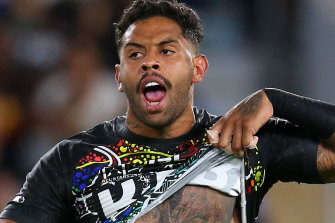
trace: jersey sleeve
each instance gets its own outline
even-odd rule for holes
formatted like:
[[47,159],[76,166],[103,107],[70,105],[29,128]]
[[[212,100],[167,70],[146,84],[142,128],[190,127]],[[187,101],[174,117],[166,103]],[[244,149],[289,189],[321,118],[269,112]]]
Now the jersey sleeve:
[[31,172],[27,175],[26,180],[21,190],[12,201],[10,201],[1,214],[0,218],[7,218],[18,222],[33,223],[42,223],[71,222],[68,218],[70,208],[66,199],[66,184],[64,180],[64,176],[60,160],[59,151],[56,146],[40,159]]
[[272,120],[260,133],[260,138],[264,138],[260,141],[259,148],[261,156],[262,156],[268,172],[269,184],[272,184],[278,181],[288,182],[293,181],[301,183],[322,183],[317,168],[317,152],[319,140],[315,135],[308,131],[283,120]]
[[317,150],[319,142],[318,138],[314,136],[309,132],[284,120],[277,119],[273,119],[259,131],[257,135],[259,139],[256,150],[248,150],[245,154],[246,188],[247,198],[247,210],[248,222],[254,222],[254,219],[257,217],[260,205],[264,196],[273,185],[277,181],[289,182],[293,181],[303,183],[322,183],[317,168]]

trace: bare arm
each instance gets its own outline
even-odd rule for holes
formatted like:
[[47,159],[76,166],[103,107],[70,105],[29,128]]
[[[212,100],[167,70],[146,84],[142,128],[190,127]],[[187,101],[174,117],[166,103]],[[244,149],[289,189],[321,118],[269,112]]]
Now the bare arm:
[[328,183],[335,182],[335,132],[330,138],[326,140],[322,140],[318,147],[317,164],[317,166],[320,176],[324,183]]
[[[328,104],[326,105],[322,102],[315,100],[306,98],[281,91],[275,91],[277,97],[284,93],[286,102],[283,106],[274,106],[264,91],[260,90],[244,99],[232,109],[216,123],[212,129],[220,133],[213,142],[213,139],[209,138],[213,145],[221,148],[225,148],[230,146],[235,155],[239,157],[243,155],[242,146],[246,146],[250,144],[258,130],[273,116],[276,110],[281,110],[278,117],[286,119],[294,123],[308,128],[314,130],[316,136],[320,138],[319,146],[318,144],[317,166],[320,176],[324,183],[335,182],[335,132],[330,130],[335,128],[335,106]],[[324,136],[324,132],[329,132],[331,136],[324,140],[320,139]],[[301,107],[297,106],[300,102]],[[297,99],[295,102],[295,96]],[[212,134],[215,136],[215,132]],[[318,135],[319,131],[321,135]]]
[[[242,146],[247,146],[253,141],[258,141],[253,137],[257,132],[264,124],[268,122],[273,115],[273,108],[271,103],[264,92],[260,90],[244,99],[240,103],[235,106],[216,123],[211,129],[216,131],[211,132],[215,139],[209,137],[210,142],[215,146],[224,149],[229,148],[238,157],[243,156]],[[218,131],[221,135],[215,135]]]

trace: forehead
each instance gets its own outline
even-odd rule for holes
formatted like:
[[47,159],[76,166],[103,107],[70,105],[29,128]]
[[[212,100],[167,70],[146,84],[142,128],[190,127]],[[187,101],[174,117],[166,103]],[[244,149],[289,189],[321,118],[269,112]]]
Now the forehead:
[[165,17],[155,16],[157,17],[153,17],[146,19],[137,21],[128,27],[124,35],[122,40],[123,44],[130,42],[137,42],[141,44],[146,44],[152,42],[159,42],[163,40],[169,39],[173,39],[182,41],[186,41],[183,35],[182,29],[175,21]]

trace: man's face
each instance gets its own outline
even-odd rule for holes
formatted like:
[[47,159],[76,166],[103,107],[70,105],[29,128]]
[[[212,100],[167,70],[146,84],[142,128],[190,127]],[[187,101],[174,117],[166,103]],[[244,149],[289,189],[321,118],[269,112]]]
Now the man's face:
[[148,126],[155,128],[163,128],[174,122],[177,118],[183,114],[187,106],[192,107],[193,86],[192,81],[195,70],[193,63],[194,51],[190,42],[184,38],[181,28],[175,21],[164,17],[153,17],[148,19],[137,21],[128,28],[123,37],[123,42],[119,52],[120,56],[120,66],[116,66],[116,78],[119,83],[119,90],[125,92],[129,102],[128,118],[132,112],[137,120]]

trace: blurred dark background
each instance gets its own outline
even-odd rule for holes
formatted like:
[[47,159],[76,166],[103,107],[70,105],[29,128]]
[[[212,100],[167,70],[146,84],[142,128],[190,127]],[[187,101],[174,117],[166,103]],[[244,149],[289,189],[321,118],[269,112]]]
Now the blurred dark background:
[[[25,179],[25,176],[41,156],[60,140],[125,112],[126,108],[125,97],[118,92],[114,77],[114,65],[119,62],[114,42],[113,23],[117,21],[123,9],[131,0],[0,0],[0,210],[15,196]],[[206,36],[201,51],[209,58],[210,68],[205,81],[196,87],[195,105],[206,109],[212,113],[223,114],[244,97],[261,88],[268,87],[275,87],[310,97],[335,103],[335,77],[333,73],[335,61],[335,45],[333,40],[335,36],[335,2],[330,0],[324,1],[290,0],[188,0],[184,1],[195,8],[203,20]],[[334,185],[320,186],[291,184],[277,184],[264,200],[260,222],[331,222],[335,217],[330,204],[335,201]]]

